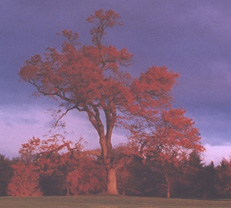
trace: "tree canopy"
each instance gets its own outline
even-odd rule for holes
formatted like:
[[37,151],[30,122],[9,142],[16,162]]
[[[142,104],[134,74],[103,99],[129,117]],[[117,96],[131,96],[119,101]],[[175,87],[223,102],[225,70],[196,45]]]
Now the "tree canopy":
[[[81,44],[78,40],[79,34],[71,31],[63,30],[62,35],[65,39],[60,48],[54,48],[48,47],[46,52],[42,55],[37,54],[31,57],[20,70],[20,75],[22,79],[35,87],[38,93],[52,98],[60,102],[63,109],[57,122],[71,110],[75,110],[86,113],[90,122],[98,133],[101,150],[101,158],[108,172],[108,193],[117,195],[115,166],[113,162],[112,145],[111,141],[113,130],[116,125],[124,128],[131,129],[135,126],[141,126],[145,128],[155,123],[164,109],[171,107],[172,96],[171,91],[176,79],[179,75],[170,70],[165,67],[152,66],[135,78],[126,71],[126,67],[130,65],[132,56],[126,48],[118,49],[115,46],[104,43],[104,38],[107,33],[108,29],[121,25],[120,15],[111,10],[105,11],[101,9],[97,11],[86,20],[94,26],[90,31],[92,39],[91,44]],[[161,124],[159,127],[155,124],[156,134],[161,134]],[[194,137],[195,143],[199,142],[199,138]],[[176,110],[171,112],[177,113],[179,111]],[[167,114],[162,114],[162,119]],[[165,139],[159,138],[158,142]],[[174,140],[176,137],[171,137],[170,139]]]

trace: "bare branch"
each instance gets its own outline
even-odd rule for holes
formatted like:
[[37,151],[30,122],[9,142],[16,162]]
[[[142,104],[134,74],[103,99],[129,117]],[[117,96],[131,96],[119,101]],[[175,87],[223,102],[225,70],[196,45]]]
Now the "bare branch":
[[76,107],[77,106],[73,106],[73,107],[66,109],[67,110],[63,113],[62,114],[56,121],[54,125],[54,127],[57,127],[58,124],[61,119],[71,110],[75,109]]

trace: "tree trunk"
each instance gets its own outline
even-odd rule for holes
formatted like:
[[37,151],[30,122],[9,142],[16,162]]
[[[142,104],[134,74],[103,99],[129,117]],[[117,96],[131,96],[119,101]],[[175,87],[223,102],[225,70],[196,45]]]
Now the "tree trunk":
[[169,198],[171,197],[171,184],[167,176],[166,179],[167,191],[166,195],[168,199]]
[[116,174],[116,169],[114,168],[113,167],[111,151],[112,153],[112,146],[111,141],[112,133],[116,119],[115,108],[114,104],[113,106],[112,105],[109,109],[104,109],[104,111],[106,119],[106,135],[105,132],[105,128],[103,123],[100,117],[100,110],[96,107],[98,106],[92,106],[92,110],[87,107],[86,107],[89,119],[92,124],[96,130],[99,136],[99,141],[101,148],[101,156],[104,164],[107,170],[107,193],[111,195],[118,195],[117,185]]
[[66,196],[70,196],[70,188],[68,184],[67,183],[66,188],[67,192],[66,190]]
[[118,195],[117,185],[116,174],[116,170],[115,168],[111,168],[109,169],[107,174],[108,174],[107,186],[107,190],[108,194],[113,195]]

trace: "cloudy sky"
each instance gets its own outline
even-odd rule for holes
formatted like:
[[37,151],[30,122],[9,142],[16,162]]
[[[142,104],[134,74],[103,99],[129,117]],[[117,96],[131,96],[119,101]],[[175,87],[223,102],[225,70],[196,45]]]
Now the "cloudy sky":
[[[49,131],[51,116],[47,109],[54,108],[57,104],[44,97],[36,98],[31,95],[34,89],[28,84],[21,81],[18,75],[20,68],[26,59],[35,54],[42,54],[48,46],[54,47],[61,45],[61,39],[55,34],[66,28],[80,33],[80,40],[84,43],[90,43],[89,30],[91,26],[86,22],[86,18],[98,9],[112,9],[121,15],[124,26],[116,28],[110,32],[107,41],[119,48],[125,47],[134,55],[133,64],[128,70],[135,76],[154,65],[165,66],[174,71],[180,73],[180,77],[174,89],[174,106],[185,108],[188,116],[194,119],[203,139],[203,143],[207,149],[204,155],[205,161],[219,161],[223,156],[227,158],[231,153],[231,28],[231,1],[226,0],[127,0],[8,0],[0,0],[0,96],[0,153],[10,157],[16,156],[21,144],[34,136],[42,138]],[[84,115],[72,112],[66,119],[68,136],[75,139],[81,136],[88,139],[89,148],[97,145],[97,136]],[[119,142],[123,141],[123,135],[119,132],[115,132],[113,140]]]

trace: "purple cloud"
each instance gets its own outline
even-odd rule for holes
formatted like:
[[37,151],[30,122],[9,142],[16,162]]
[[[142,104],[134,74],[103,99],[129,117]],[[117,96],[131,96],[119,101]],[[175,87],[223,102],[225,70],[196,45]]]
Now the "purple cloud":
[[[230,134],[231,112],[230,108],[231,102],[230,90],[231,86],[231,61],[230,57],[231,51],[231,15],[230,11],[231,1],[199,0],[190,1],[178,0],[154,0],[118,0],[114,1],[102,0],[95,1],[87,0],[78,1],[72,0],[57,0],[55,4],[52,0],[31,1],[27,0],[1,0],[0,5],[0,35],[1,39],[0,56],[1,60],[0,65],[1,74],[0,79],[0,108],[8,107],[17,110],[21,118],[17,117],[10,121],[4,120],[9,125],[18,121],[24,124],[37,125],[37,120],[23,117],[25,109],[39,105],[44,111],[55,103],[46,98],[35,99],[30,97],[34,87],[19,81],[18,73],[25,60],[36,53],[43,53],[48,46],[59,46],[61,39],[56,37],[56,33],[66,28],[71,29],[80,33],[80,40],[85,43],[90,43],[89,31],[90,27],[84,20],[97,9],[113,9],[121,15],[125,26],[115,28],[109,35],[105,42],[114,44],[120,48],[125,47],[134,55],[133,64],[128,70],[135,76],[144,71],[152,65],[165,66],[181,74],[177,85],[174,89],[175,107],[182,106],[188,111],[188,115],[194,119],[200,131],[205,143],[223,145],[231,142]],[[5,140],[1,137],[0,142]]]

